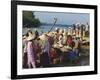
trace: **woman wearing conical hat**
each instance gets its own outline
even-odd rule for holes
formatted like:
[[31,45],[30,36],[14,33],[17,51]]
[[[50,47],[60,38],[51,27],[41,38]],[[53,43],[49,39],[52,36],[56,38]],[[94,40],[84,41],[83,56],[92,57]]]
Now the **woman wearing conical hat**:
[[35,65],[35,53],[33,44],[34,44],[33,40],[35,36],[33,34],[31,30],[28,30],[27,35],[28,36],[27,41],[28,41],[27,44],[27,53],[28,63],[28,67],[31,68],[31,64],[33,68],[37,67]]

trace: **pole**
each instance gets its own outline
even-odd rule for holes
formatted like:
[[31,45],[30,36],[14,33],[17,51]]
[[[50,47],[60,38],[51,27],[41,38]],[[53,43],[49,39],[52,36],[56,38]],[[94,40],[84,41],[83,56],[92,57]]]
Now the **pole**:
[[54,18],[54,20],[55,20],[53,25],[49,31],[48,32],[48,33],[51,32],[51,31],[56,23],[57,22],[57,18]]

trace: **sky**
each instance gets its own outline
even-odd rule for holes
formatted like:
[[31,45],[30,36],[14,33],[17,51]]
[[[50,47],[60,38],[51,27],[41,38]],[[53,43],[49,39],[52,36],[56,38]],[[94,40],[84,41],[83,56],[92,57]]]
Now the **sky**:
[[40,12],[34,12],[35,17],[39,19],[41,21],[39,22],[46,23],[54,23],[54,18],[57,18],[57,23],[55,24],[61,24],[70,25],[78,22],[84,24],[88,23],[86,22],[90,23],[90,19],[89,21],[90,17],[91,16],[87,13],[70,13],[64,12],[66,13],[62,12],[63,13],[59,12],[46,12],[40,11],[42,12],[38,11]]

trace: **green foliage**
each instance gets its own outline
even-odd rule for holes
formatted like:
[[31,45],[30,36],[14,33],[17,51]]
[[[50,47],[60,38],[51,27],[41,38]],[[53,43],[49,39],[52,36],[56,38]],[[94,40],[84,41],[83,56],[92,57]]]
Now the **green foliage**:
[[31,11],[23,11],[23,27],[28,27],[26,28],[35,27],[39,27],[41,23],[40,23],[39,19],[36,19],[34,13]]

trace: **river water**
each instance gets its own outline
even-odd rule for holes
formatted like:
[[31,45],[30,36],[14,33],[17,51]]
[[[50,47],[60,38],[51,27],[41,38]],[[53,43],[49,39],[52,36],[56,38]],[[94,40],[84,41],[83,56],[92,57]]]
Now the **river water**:
[[[47,26],[43,25],[37,28],[23,28],[23,32],[21,33],[26,34],[28,29],[32,30],[33,34],[36,29],[39,33],[40,34],[43,32],[47,32],[51,29],[52,25],[51,26]],[[69,27],[67,26],[54,26],[52,30],[55,30],[55,28],[66,29]]]

